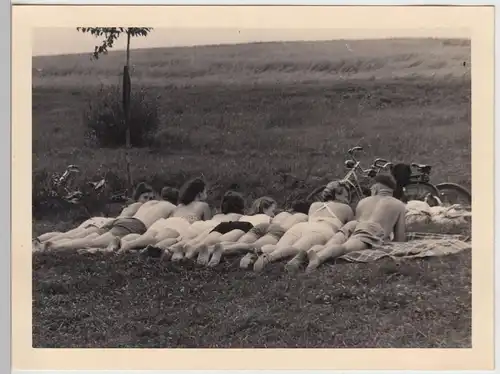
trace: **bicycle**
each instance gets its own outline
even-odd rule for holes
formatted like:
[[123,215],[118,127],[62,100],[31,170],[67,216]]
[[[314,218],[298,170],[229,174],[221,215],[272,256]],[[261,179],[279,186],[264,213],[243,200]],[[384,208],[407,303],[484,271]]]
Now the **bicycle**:
[[[470,206],[471,204],[471,193],[463,187],[454,183],[446,182],[435,185],[430,182],[430,176],[432,169],[432,165],[412,163],[410,165],[410,175],[408,181],[402,185],[403,193],[404,197],[408,200],[426,200],[429,196],[438,197],[441,202],[446,205],[460,204]],[[365,170],[361,168],[360,163],[354,156],[355,152],[364,150],[358,146],[347,150],[351,159],[346,160],[344,164],[349,171],[343,179],[338,181],[347,188],[348,196],[348,203],[352,205],[364,197],[370,196],[370,190],[361,186],[356,172],[360,172],[365,177],[373,178],[382,170],[390,171],[394,177],[393,170],[394,164],[384,159],[378,158],[374,161],[370,168]],[[311,200],[322,199],[321,194],[327,185],[323,185],[315,189],[307,198]],[[459,202],[460,198],[463,202]]]
[[127,200],[126,191],[120,191],[107,198],[105,192],[107,187],[106,176],[100,180],[95,182],[90,181],[86,182],[85,187],[89,187],[91,189],[83,192],[78,188],[73,188],[74,179],[76,174],[80,173],[79,167],[75,165],[69,165],[61,176],[57,175],[53,175],[53,188],[50,192],[50,197],[58,199],[70,204],[82,206],[85,210],[87,215],[92,216],[89,205],[96,206],[102,206],[109,202],[126,202]]
[[[347,192],[348,205],[354,205],[363,198],[371,195],[371,191],[361,185],[358,175],[359,172],[364,177],[373,178],[383,170],[391,170],[393,164],[385,159],[377,158],[368,169],[362,169],[360,161],[355,158],[355,153],[363,150],[362,146],[356,146],[347,151],[349,158],[344,162],[344,166],[349,170],[343,179],[338,180],[341,186],[345,188]],[[309,194],[306,199],[312,201],[322,201],[322,193],[327,185],[323,185],[318,187]]]
[[440,183],[435,185],[430,182],[430,176],[432,169],[432,165],[411,163],[410,167],[416,171],[411,174],[408,184],[403,186],[404,193],[408,200],[423,200],[430,195],[437,197],[445,205],[461,204],[470,206],[472,198],[470,192],[462,186],[458,184],[449,182]]

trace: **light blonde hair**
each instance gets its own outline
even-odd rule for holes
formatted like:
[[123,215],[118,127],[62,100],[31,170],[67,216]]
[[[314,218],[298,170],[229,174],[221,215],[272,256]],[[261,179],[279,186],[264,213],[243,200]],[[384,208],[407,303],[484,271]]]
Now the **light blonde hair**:
[[255,200],[252,204],[248,213],[248,215],[262,214],[273,205],[277,206],[277,202],[272,198],[267,196],[263,196]]

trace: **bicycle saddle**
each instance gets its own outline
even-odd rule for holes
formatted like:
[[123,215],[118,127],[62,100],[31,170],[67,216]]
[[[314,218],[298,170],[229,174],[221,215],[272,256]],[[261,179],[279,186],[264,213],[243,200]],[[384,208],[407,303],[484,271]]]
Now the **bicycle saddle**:
[[412,163],[411,166],[419,169],[430,169],[431,167],[431,165],[422,164]]

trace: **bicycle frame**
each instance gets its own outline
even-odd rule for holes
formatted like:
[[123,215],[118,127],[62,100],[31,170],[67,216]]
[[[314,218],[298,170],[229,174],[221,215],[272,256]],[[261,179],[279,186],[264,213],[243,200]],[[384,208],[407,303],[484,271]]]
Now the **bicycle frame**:
[[[356,161],[356,163],[353,168],[349,170],[349,172],[345,175],[343,179],[340,180],[341,183],[349,185],[356,193],[360,199],[363,197],[361,189],[359,184],[359,180],[356,171],[361,168],[360,167],[360,161]],[[355,182],[354,184],[351,180],[351,178],[353,178]]]

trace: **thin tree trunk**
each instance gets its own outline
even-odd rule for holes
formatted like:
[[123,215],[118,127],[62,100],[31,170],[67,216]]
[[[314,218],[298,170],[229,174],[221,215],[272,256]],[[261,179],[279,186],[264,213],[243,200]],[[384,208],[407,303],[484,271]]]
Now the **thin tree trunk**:
[[[126,148],[125,153],[126,165],[127,179],[128,189],[131,193],[133,187],[133,183],[131,169],[130,151],[131,145],[130,122],[130,95],[131,93],[129,69],[130,65],[130,41],[131,35],[127,30],[126,65],[124,71],[124,104],[125,125],[126,129]],[[128,80],[128,88],[125,83]]]

